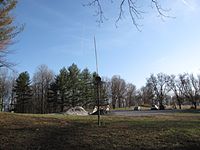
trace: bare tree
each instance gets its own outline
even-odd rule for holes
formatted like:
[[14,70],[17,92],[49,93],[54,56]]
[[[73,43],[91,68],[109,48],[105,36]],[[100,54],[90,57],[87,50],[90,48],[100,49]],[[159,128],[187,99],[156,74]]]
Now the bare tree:
[[164,109],[164,107],[163,102],[167,95],[167,94],[170,90],[170,89],[167,84],[169,80],[167,75],[162,73],[158,73],[160,74],[157,74],[157,76],[155,76],[152,74],[148,80],[147,78],[147,83],[151,85],[154,90],[154,93],[159,104],[159,109]]
[[35,105],[36,105],[37,108],[40,108],[40,113],[47,113],[47,99],[48,89],[50,85],[54,80],[54,75],[52,71],[45,65],[40,65],[37,69],[37,70],[33,77],[33,85],[34,93],[34,97],[36,101]]
[[116,76],[116,75],[112,77],[111,82],[112,99],[112,104],[114,109],[118,103],[118,107],[120,108],[122,107],[123,99],[124,101],[124,96],[126,88],[126,84],[123,78],[122,80],[120,76]]
[[[169,78],[169,82],[167,83],[169,87],[173,92],[176,100],[178,104],[180,110],[182,108],[181,106],[183,102],[184,98],[183,91],[183,86],[181,84],[180,80],[176,79],[176,76],[175,75],[171,75],[167,78]],[[176,109],[176,106],[175,107]]]
[[126,103],[129,107],[134,105],[136,102],[135,103],[136,93],[136,86],[130,83],[126,85],[126,92],[125,93],[126,97],[125,95]]
[[183,74],[181,74],[180,73],[179,78],[182,88],[184,96],[187,100],[189,100],[193,101],[194,97],[194,92],[192,88],[192,85],[190,81],[189,74],[185,73]]
[[[145,11],[143,11],[140,5],[141,5],[141,1],[135,0],[124,0],[116,1],[110,0],[111,3],[117,3],[117,4],[119,11],[115,21],[116,25],[123,17],[126,11],[127,12],[128,12],[133,24],[139,30],[140,30],[140,26],[138,23],[138,19],[142,19]],[[106,19],[105,15],[105,11],[103,7],[103,0],[89,0],[89,2],[83,6],[91,6],[96,8],[95,15],[98,19],[97,20],[98,23],[103,23]],[[155,8],[158,14],[161,18],[169,17],[171,17],[167,15],[167,11],[168,13],[169,9],[164,9],[162,8],[160,0],[149,0],[149,4],[147,2],[147,7],[150,3],[151,8]],[[108,4],[108,2],[105,2],[105,4]],[[115,5],[111,6],[114,7],[114,6]]]
[[10,91],[10,84],[8,70],[6,69],[0,69],[0,107],[1,111],[2,111],[5,105],[6,98],[7,99],[8,99]]
[[139,90],[137,95],[139,96],[136,96],[140,99],[141,99],[142,103],[143,101],[144,106],[145,104],[152,105],[155,103],[154,100],[154,90],[151,85],[152,84],[147,83],[146,86],[141,87],[140,90]]
[[200,79],[199,81],[200,77],[199,75],[195,78],[194,74],[191,74],[190,77],[191,82],[193,87],[194,93],[194,99],[193,104],[195,109],[197,109],[197,102],[199,101],[200,97]]
[[0,71],[0,107],[1,111],[4,110],[4,111],[8,111],[9,109],[9,104],[11,103],[12,97],[12,89],[14,86],[15,78],[16,80],[15,72],[13,72],[9,70],[7,69],[9,68],[1,68]]
[[112,94],[111,89],[111,80],[110,79],[106,77],[102,77],[102,81],[100,91],[101,95],[101,99],[108,102],[111,97],[111,92]]
[[200,93],[199,84],[200,81],[197,78],[195,78],[193,74],[190,75],[186,73],[185,74],[179,75],[179,80],[180,80],[183,91],[183,93],[185,97],[186,98],[192,102],[192,106],[193,104],[195,109],[197,108],[197,102],[200,96],[199,97]]
[[10,80],[11,90],[10,88],[11,92],[10,90],[11,95],[10,93],[9,107],[9,111],[15,111],[16,106],[15,108],[16,102],[17,102],[15,89],[16,85],[16,80],[18,75],[17,72],[12,72]]

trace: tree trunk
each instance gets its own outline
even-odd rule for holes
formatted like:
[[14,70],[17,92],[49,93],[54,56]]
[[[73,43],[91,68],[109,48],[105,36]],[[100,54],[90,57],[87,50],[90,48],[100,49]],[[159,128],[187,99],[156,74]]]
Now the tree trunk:
[[115,104],[112,104],[113,108],[114,110],[115,108]]
[[181,107],[181,102],[178,98],[178,101],[179,109],[183,109]]
[[112,99],[112,105],[113,109],[115,109],[116,101],[116,100],[113,96]]
[[61,103],[61,112],[65,111],[64,110],[64,94],[62,92]]
[[162,99],[159,99],[159,110],[164,110],[163,101]]
[[197,102],[193,102],[194,108],[195,109],[197,109]]
[[118,107],[121,108],[122,107],[122,103],[121,98],[118,98]]

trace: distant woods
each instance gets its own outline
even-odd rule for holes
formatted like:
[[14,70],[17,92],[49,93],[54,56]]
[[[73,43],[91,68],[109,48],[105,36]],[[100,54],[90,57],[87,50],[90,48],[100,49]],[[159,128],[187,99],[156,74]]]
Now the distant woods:
[[[54,113],[63,112],[72,107],[78,106],[82,106],[85,108],[92,108],[97,105],[96,88],[97,88],[95,78],[97,74],[94,72],[90,72],[87,68],[80,70],[77,65],[73,64],[71,66],[62,68],[56,76],[46,65],[40,65],[37,69],[32,78],[30,76],[28,72],[23,72],[17,75],[9,72],[7,69],[1,69],[0,74],[0,111],[13,111],[21,113],[39,113],[43,114],[48,113]],[[156,75],[152,74],[146,79],[146,85],[138,89],[133,83],[128,83],[118,75],[114,75],[112,78],[102,77],[102,81],[100,85],[100,105],[110,105],[113,109],[118,108],[122,108],[141,105],[146,106],[158,105],[160,109],[165,109],[165,106],[169,105],[174,108],[181,109],[183,105],[191,105],[192,108],[196,109],[199,103],[200,95],[200,75],[189,74],[187,73],[176,75],[169,75],[162,73]]]

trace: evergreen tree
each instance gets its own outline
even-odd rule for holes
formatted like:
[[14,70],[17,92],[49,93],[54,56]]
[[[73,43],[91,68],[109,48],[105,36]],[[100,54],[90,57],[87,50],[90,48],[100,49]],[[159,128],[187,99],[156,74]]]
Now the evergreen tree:
[[56,103],[60,105],[61,112],[63,112],[64,108],[64,106],[68,105],[67,104],[66,99],[67,101],[66,97],[67,91],[68,75],[68,71],[64,66],[60,71],[59,75],[57,77],[56,75],[55,83],[52,88],[53,88],[54,93],[56,97],[54,100],[56,101]]
[[81,84],[80,75],[80,71],[78,67],[74,63],[69,67],[68,68],[68,72],[69,72],[68,76],[68,80],[67,89],[68,89],[67,98],[69,102],[69,105],[73,107],[78,106],[76,105],[80,105],[82,104],[81,101],[80,97],[81,95],[81,89],[80,82]]
[[18,77],[16,80],[16,85],[14,91],[15,89],[16,95],[16,111],[22,113],[26,113],[31,112],[32,103],[31,100],[31,95],[30,78],[28,72],[22,72]]
[[81,82],[80,87],[81,85],[81,95],[80,97],[82,105],[88,105],[94,101],[94,88],[92,78],[92,76],[88,69],[87,68],[83,70],[80,75]]
[[60,108],[58,102],[59,96],[57,84],[56,83],[58,82],[53,82],[48,89],[47,96],[48,107],[48,111],[51,113],[56,112],[60,112]]
[[18,33],[22,31],[23,27],[20,27],[13,25],[14,18],[10,13],[15,7],[17,3],[17,0],[0,0],[0,67],[11,67],[12,65],[12,63],[7,62],[6,57],[9,52],[7,48],[7,46],[11,44],[12,40]]

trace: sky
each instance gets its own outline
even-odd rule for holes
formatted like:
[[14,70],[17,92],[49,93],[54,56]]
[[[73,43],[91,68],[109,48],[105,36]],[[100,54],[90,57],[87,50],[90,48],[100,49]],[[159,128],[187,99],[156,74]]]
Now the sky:
[[116,26],[115,21],[118,15],[119,11],[116,3],[112,4],[104,3],[102,5],[107,19],[99,26],[96,22],[95,9],[82,6],[87,0],[61,0],[57,1],[47,0],[19,0],[18,4],[13,13],[16,19],[16,25],[25,24],[25,30],[15,39],[15,43],[9,48],[15,52],[7,58],[18,65],[15,68],[19,73],[27,70],[32,77],[39,65],[45,64],[57,74],[62,67],[68,67],[73,63],[77,64],[80,69],[88,68],[91,72],[96,71],[95,61],[94,44],[93,38],[96,37],[98,57],[98,66],[100,76],[105,76],[110,78],[114,75],[120,75],[126,82],[135,84],[139,88],[145,84],[151,73],[156,74],[161,72],[169,74],[177,74],[186,72],[191,73],[200,73],[200,7],[200,0],[167,0],[161,6],[169,11],[167,13],[170,17],[163,20],[159,17],[155,9],[152,9],[150,0],[141,1],[140,8],[144,11],[143,18],[137,21],[141,26],[141,32],[137,30],[131,21],[129,16],[125,12],[125,17]]

